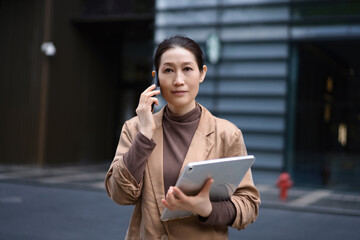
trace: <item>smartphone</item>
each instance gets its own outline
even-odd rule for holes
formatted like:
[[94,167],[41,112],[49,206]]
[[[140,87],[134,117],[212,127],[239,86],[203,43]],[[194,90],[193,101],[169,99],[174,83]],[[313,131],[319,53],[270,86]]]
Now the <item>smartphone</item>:
[[157,85],[156,86],[156,87],[160,86],[158,84],[158,75],[156,71],[154,71],[152,83],[153,84]]
[[[159,84],[157,72],[155,70],[153,76],[152,84],[155,84],[156,88],[160,85],[157,84]],[[153,103],[151,109],[152,113],[154,111],[154,107],[155,103]]]

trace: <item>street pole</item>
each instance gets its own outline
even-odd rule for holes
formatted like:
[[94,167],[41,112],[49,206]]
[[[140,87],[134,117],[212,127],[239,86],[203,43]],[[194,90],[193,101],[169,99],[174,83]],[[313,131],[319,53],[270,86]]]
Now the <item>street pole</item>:
[[[41,81],[40,90],[39,126],[38,142],[38,146],[37,157],[38,155],[37,163],[40,167],[44,164],[45,160],[46,146],[47,124],[47,111],[48,93],[49,71],[49,60],[47,55],[43,54],[42,59]],[[44,0],[45,7],[44,10],[44,29],[43,42],[50,42],[51,15],[52,5],[52,0]]]

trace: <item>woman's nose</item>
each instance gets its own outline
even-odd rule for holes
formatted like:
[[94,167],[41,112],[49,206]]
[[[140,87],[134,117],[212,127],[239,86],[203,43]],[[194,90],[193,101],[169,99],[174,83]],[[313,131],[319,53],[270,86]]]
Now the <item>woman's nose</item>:
[[181,75],[183,74],[177,74],[174,81],[174,85],[180,85],[184,84],[184,76]]

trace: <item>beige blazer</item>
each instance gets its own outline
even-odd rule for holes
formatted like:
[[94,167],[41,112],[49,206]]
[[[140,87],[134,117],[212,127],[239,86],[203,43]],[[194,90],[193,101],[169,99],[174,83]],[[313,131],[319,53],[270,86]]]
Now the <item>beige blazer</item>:
[[[135,117],[124,123],[115,157],[106,176],[105,182],[106,190],[112,200],[122,205],[136,205],[127,232],[126,239],[228,239],[228,226],[214,226],[201,224],[196,216],[164,222],[159,219],[165,207],[161,201],[164,196],[163,163],[163,136],[162,121],[164,109],[153,115],[156,125],[153,137],[156,146],[147,161],[143,178],[140,183],[135,180],[126,167],[123,161],[123,156],[129,149],[139,129],[139,118]],[[241,131],[234,125],[226,120],[214,117],[207,109],[200,105],[202,109],[201,117],[184,161],[182,168],[189,162],[236,156],[247,154]],[[240,231],[257,218],[260,201],[259,194],[253,182],[251,171],[250,169],[231,198],[236,208],[236,218],[232,226]]]

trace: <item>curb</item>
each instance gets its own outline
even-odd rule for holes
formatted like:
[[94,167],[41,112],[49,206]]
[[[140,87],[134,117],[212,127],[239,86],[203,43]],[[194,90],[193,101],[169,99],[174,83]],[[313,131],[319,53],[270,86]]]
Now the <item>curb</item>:
[[287,203],[282,203],[267,201],[262,201],[260,208],[264,208],[279,209],[283,210],[296,211],[314,213],[330,214],[335,215],[342,215],[358,217],[360,216],[360,210],[348,209],[335,208],[316,206],[317,207],[312,206],[308,206],[304,207],[305,206],[299,206],[291,205]]

